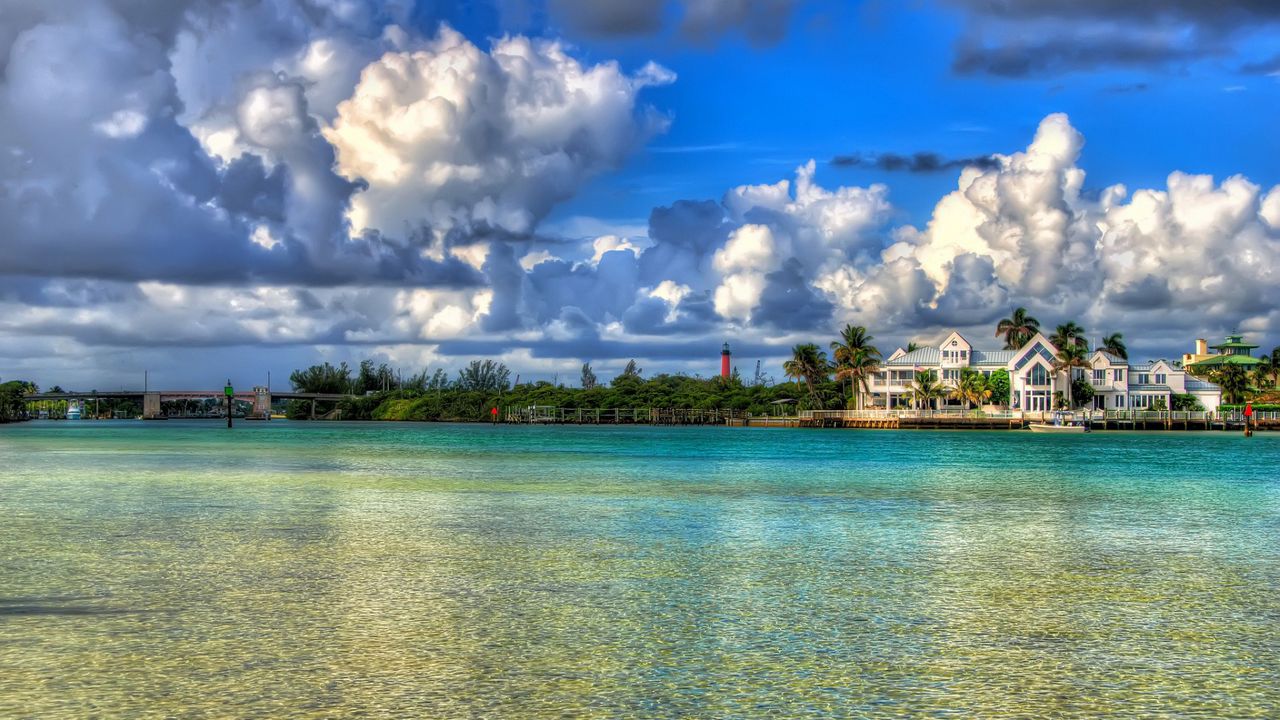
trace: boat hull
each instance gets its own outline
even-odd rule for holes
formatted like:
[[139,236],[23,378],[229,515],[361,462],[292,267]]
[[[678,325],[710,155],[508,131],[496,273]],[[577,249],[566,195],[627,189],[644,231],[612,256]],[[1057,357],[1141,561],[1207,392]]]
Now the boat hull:
[[1090,431],[1085,425],[1056,425],[1044,423],[1032,423],[1027,427],[1031,432],[1044,433],[1073,434],[1081,434]]

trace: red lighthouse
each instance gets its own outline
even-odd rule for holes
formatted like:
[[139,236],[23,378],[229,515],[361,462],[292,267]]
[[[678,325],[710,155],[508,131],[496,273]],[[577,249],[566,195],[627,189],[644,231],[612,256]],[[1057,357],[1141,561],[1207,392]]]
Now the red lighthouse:
[[731,355],[729,344],[725,342],[722,349],[721,378],[728,379],[730,375]]

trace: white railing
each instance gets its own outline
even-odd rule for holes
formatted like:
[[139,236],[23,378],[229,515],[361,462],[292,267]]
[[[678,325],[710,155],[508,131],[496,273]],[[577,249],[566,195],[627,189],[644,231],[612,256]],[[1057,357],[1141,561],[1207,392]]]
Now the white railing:
[[[972,409],[954,408],[944,408],[939,410],[917,409],[822,410],[799,411],[796,416],[802,420],[871,420],[937,418],[1004,419],[1045,420],[1052,418],[1058,413],[1054,411],[1032,411],[1010,410],[991,412]],[[1060,411],[1066,418],[1093,421],[1154,421],[1241,422],[1245,420],[1243,413],[1238,411],[1219,413],[1200,411],[1106,410],[1083,410],[1074,412]],[[1255,411],[1250,419],[1255,422],[1263,420],[1280,420],[1280,411]]]
[[830,410],[800,411],[797,416],[803,420],[874,420],[897,419],[939,418],[982,419],[1021,419],[1025,415],[1020,411],[1009,411],[987,412],[973,409],[967,410],[960,408],[946,408],[939,410],[916,409],[870,410]]

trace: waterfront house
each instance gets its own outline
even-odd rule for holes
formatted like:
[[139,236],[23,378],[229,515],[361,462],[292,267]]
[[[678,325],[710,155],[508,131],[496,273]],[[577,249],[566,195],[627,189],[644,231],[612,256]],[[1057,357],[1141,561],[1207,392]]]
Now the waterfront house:
[[1226,342],[1211,346],[1215,353],[1207,353],[1206,340],[1196,339],[1196,353],[1183,355],[1183,364],[1188,370],[1198,375],[1204,375],[1209,372],[1221,369],[1228,365],[1237,365],[1246,371],[1250,371],[1262,361],[1251,356],[1251,351],[1259,346],[1244,342],[1242,334],[1227,335]]
[[[864,407],[898,408],[914,406],[912,387],[917,372],[930,372],[948,389],[958,384],[963,368],[969,368],[986,376],[1002,369],[1008,372],[1010,380],[1009,406],[1013,409],[1034,412],[1052,411],[1056,392],[1066,392],[1069,384],[1067,372],[1053,369],[1058,350],[1043,334],[1038,333],[1019,350],[978,350],[959,332],[950,332],[939,345],[919,348],[910,352],[900,347],[886,358],[881,369],[870,380],[870,396],[864,399]],[[1099,410],[1143,410],[1157,408],[1172,409],[1174,395],[1192,395],[1209,411],[1217,410],[1222,393],[1217,386],[1189,375],[1183,368],[1164,360],[1136,364],[1099,349],[1088,354],[1089,367],[1074,369],[1074,373],[1089,380],[1095,394],[1086,407]],[[943,404],[957,401],[937,400]]]

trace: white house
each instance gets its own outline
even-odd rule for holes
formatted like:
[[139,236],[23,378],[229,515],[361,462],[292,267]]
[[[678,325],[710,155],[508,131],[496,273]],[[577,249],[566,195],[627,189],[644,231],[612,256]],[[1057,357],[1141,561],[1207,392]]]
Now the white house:
[[[1056,391],[1067,392],[1068,373],[1053,370],[1058,350],[1043,334],[1038,333],[1019,350],[978,350],[958,332],[950,332],[939,345],[921,348],[909,352],[900,348],[886,358],[880,371],[870,378],[870,396],[864,399],[864,407],[907,407],[913,404],[911,389],[917,372],[931,371],[945,387],[953,387],[959,382],[962,368],[968,367],[987,376],[1001,369],[1008,371],[1011,387],[1009,401],[1011,408],[1032,412],[1052,410]],[[1105,351],[1097,350],[1088,355],[1089,368],[1074,369],[1075,375],[1089,378],[1096,393],[1090,406],[1095,409],[1148,409],[1161,406],[1171,409],[1173,395],[1193,394],[1207,410],[1215,411],[1220,403],[1221,392],[1218,386],[1191,377],[1181,368],[1163,360],[1134,365]]]

